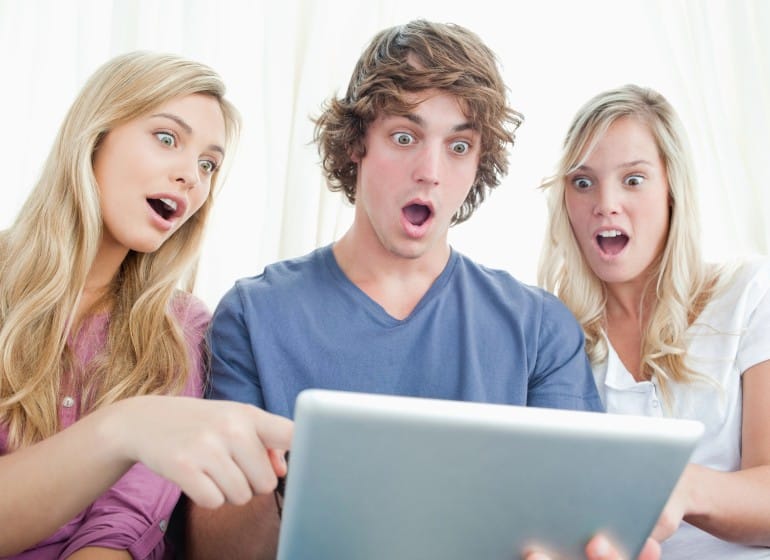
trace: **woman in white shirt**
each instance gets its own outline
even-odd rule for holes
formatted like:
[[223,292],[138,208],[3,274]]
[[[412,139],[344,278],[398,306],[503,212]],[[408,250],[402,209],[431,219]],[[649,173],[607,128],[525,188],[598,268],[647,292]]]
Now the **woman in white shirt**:
[[705,424],[706,431],[652,535],[663,542],[663,558],[770,558],[770,426],[770,261],[757,259],[730,266],[713,266],[702,261],[693,170],[685,133],[671,105],[656,91],[630,85],[596,95],[578,112],[568,132],[556,174],[542,185],[548,190],[550,219],[538,280],[566,303],[582,324],[598,388],[608,412],[697,419]]

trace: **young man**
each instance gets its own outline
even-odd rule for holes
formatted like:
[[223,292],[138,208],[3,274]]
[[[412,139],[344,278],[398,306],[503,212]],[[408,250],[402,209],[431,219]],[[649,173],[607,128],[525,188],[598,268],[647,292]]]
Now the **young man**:
[[[356,210],[352,226],[339,241],[300,258],[269,265],[261,275],[237,282],[218,306],[211,329],[212,398],[246,401],[291,419],[297,394],[309,387],[586,410],[602,409],[584,350],[584,336],[574,318],[554,296],[520,283],[505,272],[487,269],[451,249],[447,240],[449,227],[468,218],[507,171],[507,148],[522,117],[510,107],[494,54],[474,34],[458,26],[416,21],[379,32],[359,60],[344,98],[331,100],[317,121],[316,136],[330,188],[343,191]],[[271,496],[261,496],[245,507],[228,507],[215,512],[191,511],[192,547],[201,557],[274,557],[279,520]]]

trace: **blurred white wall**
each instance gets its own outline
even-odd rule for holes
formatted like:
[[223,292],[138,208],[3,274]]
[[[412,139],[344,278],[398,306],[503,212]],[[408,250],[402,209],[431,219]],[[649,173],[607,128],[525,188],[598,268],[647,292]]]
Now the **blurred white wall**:
[[770,2],[759,0],[508,0],[504,5],[498,1],[372,0],[284,0],[277,2],[231,0],[0,0],[0,67],[2,71],[0,154],[4,160],[0,229],[9,226],[36,179],[59,124],[80,86],[96,67],[114,55],[136,49],[172,51],[210,64],[226,79],[230,97],[244,116],[244,130],[234,164],[217,202],[200,269],[197,292],[212,308],[236,278],[258,273],[271,261],[302,254],[339,237],[349,223],[352,211],[339,194],[328,193],[321,179],[310,120],[327,97],[344,91],[353,65],[370,38],[380,29],[420,17],[437,21],[458,23],[474,31],[498,54],[513,104],[526,118],[511,154],[511,173],[471,220],[450,232],[453,246],[486,265],[506,269],[524,281],[534,282],[545,217],[545,198],[535,187],[553,169],[568,122],[581,104],[600,90],[631,82],[655,87],[675,105],[688,129],[698,171],[705,251],[712,260],[749,252],[767,254],[770,243],[770,195],[764,185],[770,149],[770,11]]

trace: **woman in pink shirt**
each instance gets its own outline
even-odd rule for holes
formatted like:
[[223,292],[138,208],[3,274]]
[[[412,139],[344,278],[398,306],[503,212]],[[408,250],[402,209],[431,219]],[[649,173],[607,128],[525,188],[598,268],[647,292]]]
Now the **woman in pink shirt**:
[[292,423],[244,404],[197,400],[201,394],[205,359],[204,332],[210,316],[204,305],[191,295],[194,268],[219,171],[240,127],[237,112],[225,99],[222,80],[208,67],[173,56],[138,52],[117,57],[98,69],[80,92],[63,123],[39,180],[12,227],[0,233],[0,512],[0,555],[21,558],[162,558],[166,551],[164,533],[181,490],[206,507],[245,503],[256,493],[270,492],[286,470],[280,450],[289,448]]

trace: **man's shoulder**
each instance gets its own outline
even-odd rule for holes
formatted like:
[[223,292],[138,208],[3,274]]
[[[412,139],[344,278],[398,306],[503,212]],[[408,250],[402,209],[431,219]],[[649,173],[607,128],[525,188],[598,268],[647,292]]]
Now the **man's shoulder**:
[[556,325],[560,325],[565,329],[580,330],[577,322],[572,314],[563,302],[551,293],[539,287],[525,283],[515,277],[508,271],[489,267],[478,263],[463,255],[458,255],[458,268],[476,293],[484,293],[484,297],[493,298],[496,307],[509,310],[522,321],[528,322],[532,321],[538,324],[544,323],[549,329]]
[[325,276],[323,269],[328,267],[327,259],[331,250],[328,246],[313,251],[303,256],[279,261],[266,266],[262,272],[254,276],[238,279],[219,301],[214,314],[214,325],[221,327],[234,321],[253,322],[258,316],[261,322],[279,318],[285,315],[287,309],[300,300],[318,300],[313,294],[319,290]]
[[559,300],[555,296],[536,286],[528,284],[518,279],[506,270],[491,267],[481,264],[466,256],[458,253],[458,268],[463,276],[470,282],[490,290],[494,293],[498,293],[503,297],[515,304],[521,305],[525,304],[538,306],[560,304]]
[[239,279],[232,288],[243,296],[253,292],[270,291],[285,291],[290,292],[299,288],[303,288],[317,279],[320,270],[327,266],[327,261],[331,252],[331,246],[324,246],[302,256],[278,261],[266,266],[262,272],[256,275]]

